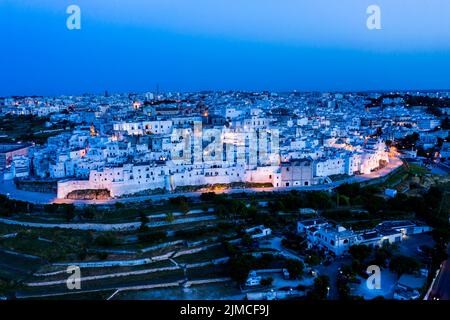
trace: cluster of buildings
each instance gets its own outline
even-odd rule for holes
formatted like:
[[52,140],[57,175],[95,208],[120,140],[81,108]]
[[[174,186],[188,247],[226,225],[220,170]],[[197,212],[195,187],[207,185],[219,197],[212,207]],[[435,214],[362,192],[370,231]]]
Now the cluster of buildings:
[[[400,98],[383,101],[384,107],[366,107],[372,99],[379,98],[379,94],[286,93],[216,92],[149,94],[86,95],[77,97],[61,97],[5,98],[0,101],[1,114],[47,116],[50,124],[65,121],[72,124],[72,129],[50,137],[45,145],[33,146],[26,155],[19,155],[1,169],[6,178],[32,177],[36,179],[58,181],[58,197],[64,198],[76,190],[108,190],[112,197],[141,193],[150,190],[175,190],[194,186],[201,187],[218,184],[241,184],[270,186],[277,188],[315,185],[330,182],[333,176],[367,174],[389,163],[389,152],[385,140],[402,137],[418,130],[429,132],[438,126],[440,119],[431,117],[421,110],[409,111]],[[16,169],[13,173],[12,162]]]
[[60,113],[67,109],[72,101],[69,97],[65,98],[36,97],[27,97],[19,98],[10,97],[6,98],[3,98],[2,114],[7,114],[19,116],[25,116],[29,115],[33,116],[42,117],[48,116],[51,114],[55,114]]
[[348,253],[351,246],[356,245],[366,245],[374,248],[381,247],[385,244],[392,244],[401,242],[406,237],[410,235],[423,233],[431,231],[431,227],[422,224],[409,221],[386,221],[379,224],[373,229],[361,231],[353,231],[339,225],[335,225],[322,218],[315,218],[297,222],[297,232],[306,236],[309,248],[315,247],[323,250],[328,253],[332,253],[336,256],[340,256]]
[[4,178],[11,179],[15,177],[19,178],[28,177],[30,170],[30,164],[29,151],[31,144],[24,143],[26,144],[0,144],[0,172],[5,171]]

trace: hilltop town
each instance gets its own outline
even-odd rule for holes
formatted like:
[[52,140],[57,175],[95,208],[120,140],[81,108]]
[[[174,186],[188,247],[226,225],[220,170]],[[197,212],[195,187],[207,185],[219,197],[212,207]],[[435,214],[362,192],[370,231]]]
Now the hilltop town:
[[[424,156],[428,158],[448,158],[449,107],[438,108],[433,105],[446,101],[448,93],[419,94],[401,93],[288,93],[204,92],[192,93],[85,95],[77,97],[10,97],[1,100],[1,112],[4,123],[0,130],[0,135],[5,142],[1,147],[0,169],[4,180],[25,180],[15,185],[30,191],[56,190],[57,197],[63,199],[100,199],[170,192],[205,190],[215,186],[219,188],[283,188],[317,186],[356,176],[369,176],[398,158],[397,143],[413,139],[414,145],[401,144],[409,157]],[[30,119],[42,128],[33,131],[33,122],[26,131],[13,132],[15,123],[6,123],[12,117]],[[424,104],[429,98],[433,104]]]

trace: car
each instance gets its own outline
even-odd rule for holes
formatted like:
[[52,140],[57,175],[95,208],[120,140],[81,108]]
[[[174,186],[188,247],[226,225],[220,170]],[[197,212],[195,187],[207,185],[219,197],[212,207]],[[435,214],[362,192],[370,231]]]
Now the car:
[[313,269],[310,269],[308,273],[315,277],[318,276],[319,276],[319,272],[317,270]]
[[288,287],[282,287],[277,290],[281,291],[291,291],[295,289],[295,288],[287,286]]

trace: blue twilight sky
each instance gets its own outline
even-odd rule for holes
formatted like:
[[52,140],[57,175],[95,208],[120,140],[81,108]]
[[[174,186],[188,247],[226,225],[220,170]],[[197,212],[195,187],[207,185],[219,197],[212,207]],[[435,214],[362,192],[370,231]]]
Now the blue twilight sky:
[[[0,95],[48,95],[109,92],[154,91],[157,83],[163,91],[229,90],[324,90],[419,89],[450,89],[450,1],[445,0],[109,0],[0,0]],[[66,25],[66,7],[76,3],[81,9],[81,30],[67,30]],[[366,8],[374,3],[381,7],[382,30],[368,30]]]

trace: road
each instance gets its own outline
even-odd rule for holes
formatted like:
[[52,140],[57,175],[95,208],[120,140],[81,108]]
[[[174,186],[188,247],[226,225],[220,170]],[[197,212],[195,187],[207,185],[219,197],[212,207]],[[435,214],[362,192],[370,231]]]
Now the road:
[[319,275],[328,276],[330,280],[330,288],[328,296],[328,300],[339,300],[339,294],[337,286],[337,280],[339,272],[339,268],[343,265],[351,264],[351,258],[347,257],[339,257],[328,265],[322,264],[314,267],[318,272]]
[[[72,203],[76,205],[105,204],[113,204],[117,202],[138,202],[148,200],[156,201],[180,196],[191,197],[199,197],[204,191],[177,193],[171,193],[155,195],[122,198],[118,198],[103,200],[83,200],[57,199],[55,194],[42,193],[26,191],[17,189],[12,181],[2,181],[0,183],[0,194],[4,194],[12,199],[26,201],[39,204],[60,203]],[[264,188],[229,189],[213,192],[217,193],[232,194],[240,193],[277,192],[284,192],[292,190],[305,191],[322,191],[331,190],[345,183],[357,183],[370,181],[384,176],[390,173],[402,165],[402,161],[397,158],[391,158],[389,164],[385,167],[377,171],[364,175],[353,176],[348,178],[327,184],[296,187],[286,187],[276,188],[272,187]]]
[[435,299],[444,300],[450,300],[450,259],[447,259],[442,265],[438,275],[431,289],[430,296],[429,294],[428,300],[437,300]]

